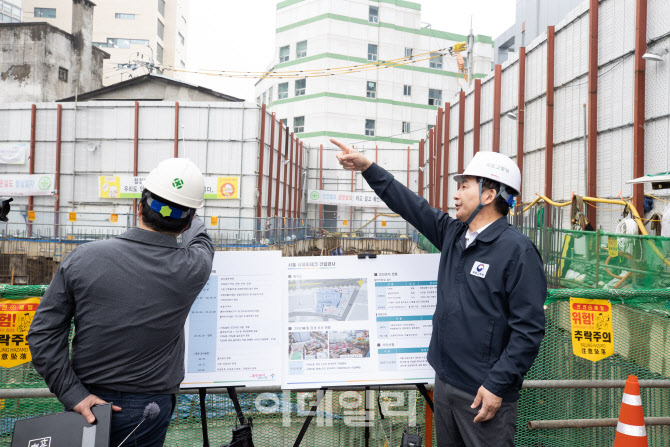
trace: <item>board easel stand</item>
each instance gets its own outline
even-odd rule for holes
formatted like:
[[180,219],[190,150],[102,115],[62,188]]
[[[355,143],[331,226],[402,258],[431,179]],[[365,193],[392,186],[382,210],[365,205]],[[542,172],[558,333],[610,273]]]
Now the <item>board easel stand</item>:
[[[203,447],[210,447],[207,424],[207,413],[205,400],[207,393],[207,388],[198,388],[199,401],[201,421],[203,440]],[[229,396],[233,403],[235,410],[237,419],[241,425],[244,425],[244,418],[238,398],[236,388],[245,388],[245,385],[234,386],[226,387]]]
[[[316,399],[305,420],[293,447],[299,447],[310,425],[313,418],[316,414],[318,407],[325,396],[328,387],[323,387],[315,391],[318,393]],[[371,391],[371,386],[364,386],[365,394],[365,427],[364,431],[365,447],[369,447],[370,435],[370,429],[369,425],[370,419],[370,403],[368,399],[368,391]],[[424,398],[432,411],[434,411],[434,404],[426,388],[425,383],[416,383],[413,384]],[[330,389],[337,392],[337,387],[335,387]],[[380,388],[386,385],[374,385]],[[397,384],[389,384],[385,386],[398,385]]]

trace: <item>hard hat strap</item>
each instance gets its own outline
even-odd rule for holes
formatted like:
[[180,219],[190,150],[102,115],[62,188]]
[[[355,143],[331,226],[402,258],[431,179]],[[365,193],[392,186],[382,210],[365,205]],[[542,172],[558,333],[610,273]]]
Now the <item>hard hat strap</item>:
[[478,180],[479,190],[479,204],[477,207],[471,214],[465,223],[465,224],[469,226],[469,225],[485,205],[481,202],[481,197],[483,190],[483,178],[480,177],[479,182]]

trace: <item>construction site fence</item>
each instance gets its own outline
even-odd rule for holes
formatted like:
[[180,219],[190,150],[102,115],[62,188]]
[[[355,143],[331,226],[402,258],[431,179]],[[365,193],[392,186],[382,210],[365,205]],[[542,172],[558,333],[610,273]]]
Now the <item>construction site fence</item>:
[[[670,335],[670,289],[628,289],[549,289],[545,303],[546,333],[539,354],[527,376],[520,396],[515,445],[521,447],[587,447],[612,445],[616,430],[612,426],[568,428],[530,429],[530,421],[557,421],[569,419],[617,419],[622,397],[622,384],[629,374],[637,375],[642,385],[641,394],[645,418],[670,417],[670,352],[666,349]],[[437,445],[432,430],[432,418],[421,395],[415,390],[374,386],[367,393],[360,389],[334,389],[328,391],[301,445],[320,447],[364,446],[367,420],[370,446],[399,446],[403,431],[416,420],[420,433],[431,441],[425,445]],[[254,419],[253,438],[255,446],[292,446],[316,396],[316,391],[300,392],[252,389],[247,393],[242,387],[239,391],[244,414]],[[610,300],[612,307],[614,355],[594,363],[574,355],[571,342],[569,297]],[[9,446],[14,422],[19,419],[63,410],[62,405],[52,397],[36,398],[6,397],[0,401],[0,446]],[[181,394],[168,433],[166,446],[202,446],[199,397]],[[236,418],[233,404],[226,394],[212,392],[206,396],[207,424],[211,445],[221,445],[230,441]],[[43,379],[34,371],[31,362],[0,371],[0,382],[6,392],[39,388],[48,396]],[[26,296],[41,296],[47,288],[42,285],[21,287],[4,285],[0,287],[0,298],[20,299]],[[667,446],[670,435],[670,426],[654,425],[646,428],[650,446]]]

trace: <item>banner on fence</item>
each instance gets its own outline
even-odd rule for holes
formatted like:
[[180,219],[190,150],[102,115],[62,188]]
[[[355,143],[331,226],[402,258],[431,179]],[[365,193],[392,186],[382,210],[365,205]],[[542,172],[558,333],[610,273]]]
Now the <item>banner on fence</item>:
[[570,301],[570,311],[573,355],[595,362],[604,359],[614,354],[612,315],[612,307],[609,300],[600,300],[576,298],[572,297]]
[[[99,197],[105,199],[128,198],[141,198],[143,188],[142,183],[146,177],[132,176],[99,176]],[[239,199],[239,177],[227,177],[205,176],[205,199]]]
[[17,366],[31,361],[32,359],[26,338],[33,318],[40,302],[40,298],[34,297],[19,300],[7,299],[0,299],[0,367],[9,368]]
[[335,191],[313,190],[309,190],[308,199],[308,203],[330,205],[342,205],[356,207],[386,208],[385,203],[373,192],[349,192]]
[[12,174],[4,173],[0,175],[0,197],[40,196],[51,195],[55,194],[55,183],[53,174]]
[[28,148],[28,143],[0,143],[0,164],[25,164],[26,156],[26,151]]

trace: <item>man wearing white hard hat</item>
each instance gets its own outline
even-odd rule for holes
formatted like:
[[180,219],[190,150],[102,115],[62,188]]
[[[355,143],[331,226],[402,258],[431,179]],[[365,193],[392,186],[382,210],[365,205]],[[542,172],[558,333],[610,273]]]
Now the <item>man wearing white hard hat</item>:
[[439,446],[513,446],[519,394],[523,378],[537,356],[544,333],[545,320],[543,306],[546,294],[546,279],[540,255],[533,243],[508,223],[506,217],[520,188],[521,180],[519,169],[513,161],[502,154],[491,152],[478,152],[463,173],[454,176],[460,186],[454,196],[456,208],[455,218],[438,209],[394,179],[392,175],[353,149],[335,140],[330,140],[342,150],[336,157],[344,168],[361,171],[366,181],[391,210],[401,215],[441,251],[438,277],[437,302],[427,360],[436,372],[434,393],[436,434]]
[[[127,445],[148,447],[162,446],[176,401],[175,395],[184,376],[184,323],[193,303],[210,276],[214,249],[203,222],[195,215],[195,209],[203,207],[204,179],[199,169],[188,159],[168,159],[160,163],[146,178],[139,207],[139,225],[113,239],[88,243],[77,247],[61,263],[39,306],[27,337],[36,369],[67,410],[79,412],[91,423],[95,420],[90,407],[107,402],[113,402],[111,445],[118,446],[141,422],[148,404],[155,402],[160,410],[156,416],[143,422],[126,441]],[[70,359],[68,357],[68,335],[72,319],[76,327]],[[176,240],[182,234],[181,246]]]

